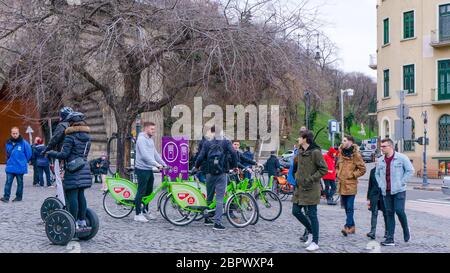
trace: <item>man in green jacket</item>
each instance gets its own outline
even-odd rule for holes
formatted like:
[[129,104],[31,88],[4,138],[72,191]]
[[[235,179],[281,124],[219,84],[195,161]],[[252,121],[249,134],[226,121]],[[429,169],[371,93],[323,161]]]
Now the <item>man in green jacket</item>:
[[[292,213],[305,227],[309,233],[307,242],[305,243],[307,251],[315,251],[319,249],[318,243],[319,235],[319,224],[317,214],[317,205],[320,203],[321,191],[320,179],[328,172],[328,167],[322,155],[320,147],[313,142],[314,136],[312,132],[308,131],[303,131],[299,139],[299,143],[300,147],[297,155],[294,160],[294,171],[297,184],[292,201],[293,201]],[[302,208],[306,208],[307,217],[302,213]]]

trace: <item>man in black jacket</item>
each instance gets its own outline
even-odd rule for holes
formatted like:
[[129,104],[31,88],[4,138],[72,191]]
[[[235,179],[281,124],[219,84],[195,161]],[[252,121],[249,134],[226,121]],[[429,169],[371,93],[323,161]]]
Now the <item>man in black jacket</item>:
[[60,121],[53,133],[53,135],[43,153],[46,153],[51,150],[59,151],[61,150],[65,135],[65,130],[69,127],[69,123],[66,119],[70,113],[73,113],[73,109],[70,107],[64,107],[62,108],[61,108],[59,113],[60,119]]
[[376,228],[377,224],[378,210],[381,210],[382,212],[385,225],[385,237],[386,239],[387,232],[386,225],[387,227],[386,209],[385,209],[383,197],[375,176],[376,167],[374,167],[370,173],[369,183],[368,187],[367,198],[369,209],[371,212],[371,229],[367,236],[373,240],[375,239]]
[[275,151],[273,151],[272,150],[271,155],[264,165],[265,165],[265,169],[267,170],[269,178],[269,180],[271,176],[278,176],[278,173],[280,168],[280,164]]
[[233,147],[235,151],[237,156],[237,160],[238,168],[244,170],[250,167],[247,166],[252,166],[257,165],[259,164],[255,161],[248,158],[239,150],[240,146],[240,141],[238,140],[234,140],[233,143]]

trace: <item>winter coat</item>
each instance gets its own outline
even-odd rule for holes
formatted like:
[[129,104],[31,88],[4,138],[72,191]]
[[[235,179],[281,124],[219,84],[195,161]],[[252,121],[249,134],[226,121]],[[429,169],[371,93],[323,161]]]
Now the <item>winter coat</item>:
[[61,150],[65,136],[65,131],[69,126],[69,122],[65,121],[61,121],[56,127],[53,133],[53,135],[48,144],[46,148],[45,152],[52,150],[58,151],[62,151]]
[[337,177],[339,185],[339,193],[342,195],[357,195],[357,188],[358,178],[364,175],[366,171],[366,167],[358,148],[357,144],[353,144],[353,151],[350,156],[344,155],[342,151],[343,149],[342,145],[339,149],[339,154],[336,167]]
[[28,174],[28,163],[31,159],[32,155],[32,151],[31,146],[26,140],[25,141],[21,135],[17,140],[11,138],[7,141],[6,146],[7,161],[6,166],[6,170],[5,168],[6,173],[19,174]]
[[[86,159],[90,149],[90,131],[89,126],[77,125],[69,127],[65,130],[65,136],[61,152],[52,151],[48,152],[49,156],[64,160],[66,164],[77,158],[82,157]],[[89,188],[92,184],[92,180],[89,163],[88,165],[87,161],[83,168],[77,171],[72,173],[67,170],[65,171],[63,184],[64,190],[71,190],[79,188]],[[86,147],[86,152],[84,152]]]
[[[98,175],[102,174],[106,175],[108,171],[109,167],[109,161],[105,159],[104,161],[102,158],[98,158],[93,160],[90,163],[90,167],[93,174]],[[100,167],[96,167],[98,163]]]
[[384,209],[383,198],[381,190],[376,179],[376,175],[375,174],[376,170],[375,166],[370,172],[369,184],[368,185],[367,200],[369,200],[372,208],[376,203],[377,205],[378,210],[379,210],[383,211]]
[[[208,153],[210,149],[213,144],[218,143],[222,146],[223,152],[225,153],[224,158],[224,175],[230,169],[237,167],[238,161],[237,153],[234,150],[232,146],[230,141],[223,138],[223,137],[219,137],[211,140],[206,140],[203,144],[200,153],[197,158],[194,166],[198,169],[206,162],[207,165]],[[206,173],[210,172],[207,167]],[[230,155],[231,159],[229,161],[228,159]]]
[[276,176],[278,175],[278,171],[280,167],[280,164],[278,159],[275,155],[271,155],[264,165],[264,168],[267,170],[269,178],[271,176]]
[[302,148],[300,148],[297,155],[294,159],[294,168],[296,184],[292,202],[301,205],[316,205],[320,203],[321,189],[321,185],[320,180],[328,171],[327,165],[322,155],[320,147],[313,143],[312,143],[305,152]]
[[41,153],[46,150],[46,146],[42,144],[38,145],[37,145],[34,147],[33,156],[35,160],[35,163],[37,167],[48,167],[50,164],[49,160],[46,156]]
[[335,156],[337,152],[333,147],[331,147],[328,152],[328,153],[324,155],[324,160],[326,161],[328,168],[328,173],[322,178],[325,180],[331,180],[335,181],[336,179]]
[[[250,160],[254,160],[254,156],[253,153],[252,153],[249,151],[245,151],[243,154],[244,157]],[[252,166],[248,163],[245,163],[244,165],[245,167],[249,167]]]

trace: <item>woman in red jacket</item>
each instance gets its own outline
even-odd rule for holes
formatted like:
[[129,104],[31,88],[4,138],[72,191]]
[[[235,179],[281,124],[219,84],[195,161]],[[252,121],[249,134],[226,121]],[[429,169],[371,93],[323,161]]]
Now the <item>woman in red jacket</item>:
[[328,172],[323,178],[325,185],[325,189],[327,201],[328,206],[329,205],[336,205],[332,198],[336,191],[336,181],[335,183],[336,177],[335,159],[336,157],[338,152],[332,147],[331,147],[328,152],[328,153],[324,155],[324,158],[327,164],[328,168]]

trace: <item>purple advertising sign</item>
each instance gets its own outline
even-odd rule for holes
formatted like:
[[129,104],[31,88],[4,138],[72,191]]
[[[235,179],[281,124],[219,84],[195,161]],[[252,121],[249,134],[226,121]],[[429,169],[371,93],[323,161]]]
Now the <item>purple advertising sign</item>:
[[171,167],[171,170],[165,172],[165,174],[169,176],[171,180],[175,180],[182,173],[182,179],[188,179],[189,161],[189,147],[187,138],[182,138],[162,137],[162,157],[164,161],[167,165]]

